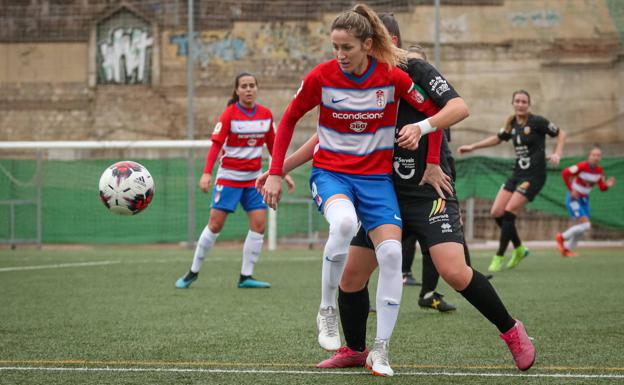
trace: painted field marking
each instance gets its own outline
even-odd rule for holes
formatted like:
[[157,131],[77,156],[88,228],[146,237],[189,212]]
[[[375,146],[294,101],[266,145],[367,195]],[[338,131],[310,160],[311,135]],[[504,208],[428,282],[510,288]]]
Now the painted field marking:
[[[0,371],[50,371],[73,372],[146,372],[195,373],[240,374],[268,374],[301,375],[344,376],[351,376],[370,375],[370,372],[364,371],[342,371],[304,370],[249,369],[221,369],[217,368],[211,369],[199,368],[128,368],[94,367],[44,367],[22,366],[12,366],[0,367]],[[431,372],[406,372],[395,372],[396,376],[458,377],[510,378],[515,377],[538,378],[594,379],[624,379],[624,375],[616,374],[604,374],[540,373],[535,374],[476,372],[447,372],[443,371]]]
[[98,266],[114,264],[121,263],[121,261],[96,261],[94,262],[87,262],[67,263],[44,265],[18,266],[12,267],[0,268],[0,272],[8,272],[17,271],[32,270],[47,269],[66,268],[75,267],[94,266]]

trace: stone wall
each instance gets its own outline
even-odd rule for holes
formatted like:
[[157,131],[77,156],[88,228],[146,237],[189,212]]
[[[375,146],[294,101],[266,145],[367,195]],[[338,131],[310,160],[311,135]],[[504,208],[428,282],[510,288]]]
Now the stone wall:
[[[531,91],[534,112],[548,117],[569,133],[570,153],[583,153],[588,143],[599,142],[607,144],[607,153],[621,155],[624,141],[624,102],[618,92],[624,84],[624,75],[619,37],[622,29],[612,1],[552,0],[442,1],[442,71],[466,100],[471,110],[471,116],[455,128],[454,145],[479,139],[496,131],[510,112],[511,91],[521,88]],[[108,23],[118,29],[121,24],[114,19],[121,8],[95,1],[79,2],[67,1],[76,10],[60,30],[64,33],[46,35],[35,26],[18,28],[26,18],[20,19],[14,4],[7,9],[15,15],[0,39],[0,140],[185,138],[186,132],[186,78],[187,38],[185,31],[184,9],[174,9],[171,2],[145,4],[137,1],[124,9],[145,22],[141,26],[151,33],[131,41],[152,57],[145,72],[159,74],[147,84],[130,84],[140,62],[123,72],[127,76],[121,84],[98,84],[94,79],[101,63],[98,42],[94,36],[108,33],[96,28]],[[199,138],[209,135],[231,92],[234,75],[243,70],[254,72],[260,81],[260,102],[272,109],[278,119],[297,88],[304,73],[321,61],[331,57],[328,28],[337,11],[349,5],[337,2],[329,9],[326,2],[293,2],[292,12],[259,2],[227,2],[229,15],[217,17],[209,12],[206,4],[199,6],[195,82],[195,130]],[[395,5],[395,13],[401,25],[405,43],[423,43],[432,59],[434,9],[429,1],[401,1]],[[45,21],[51,18],[56,3],[32,0],[27,7]],[[296,142],[304,140],[314,128],[314,111],[298,126]],[[511,146],[497,146],[490,154],[511,155]],[[388,9],[388,2],[379,1],[379,9]],[[110,49],[116,48],[111,36]]]

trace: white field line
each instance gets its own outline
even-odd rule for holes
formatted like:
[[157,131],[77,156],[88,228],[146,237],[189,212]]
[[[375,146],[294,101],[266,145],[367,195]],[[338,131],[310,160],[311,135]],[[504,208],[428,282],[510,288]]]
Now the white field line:
[[[370,375],[370,372],[364,371],[348,371],[344,372],[338,371],[289,370],[261,369],[229,369],[179,368],[122,368],[100,367],[38,367],[20,366],[0,367],[0,371],[44,371],[89,372],[155,372],[186,373],[246,374],[273,374],[296,375],[339,376]],[[558,378],[581,379],[624,379],[624,375],[616,374],[598,374],[544,373],[532,374],[510,373],[478,372],[447,372],[443,371],[429,372],[417,371],[419,372],[398,372],[394,374],[398,376],[448,377],[469,377],[502,378],[522,377],[531,378]]]
[[0,272],[8,272],[28,270],[50,269],[61,268],[79,267],[90,266],[98,266],[114,264],[121,263],[121,261],[96,261],[92,262],[65,263],[58,264],[46,265],[19,266],[13,267],[0,268]]

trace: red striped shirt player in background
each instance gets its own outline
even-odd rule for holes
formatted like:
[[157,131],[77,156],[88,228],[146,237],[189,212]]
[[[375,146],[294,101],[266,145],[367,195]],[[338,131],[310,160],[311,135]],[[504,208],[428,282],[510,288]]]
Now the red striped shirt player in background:
[[571,217],[575,218],[577,222],[572,226],[562,233],[558,233],[556,239],[559,250],[564,257],[572,257],[577,255],[572,250],[576,247],[577,243],[584,233],[591,229],[590,216],[589,195],[594,185],[598,185],[601,191],[605,191],[615,184],[615,178],[611,177],[605,180],[605,176],[602,168],[599,163],[602,157],[602,151],[598,146],[594,146],[589,153],[588,160],[579,162],[575,165],[565,168],[561,173],[564,181],[569,191],[566,193],[566,207]]
[[[374,346],[367,357],[367,365],[377,375],[393,375],[388,360],[388,344],[397,319],[402,291],[401,217],[392,181],[392,168],[398,101],[402,98],[419,110],[423,108],[424,98],[415,91],[411,78],[395,65],[406,63],[406,51],[395,47],[388,32],[375,12],[366,5],[359,4],[338,16],[331,25],[331,40],[335,58],[317,66],[308,74],[284,114],[277,131],[274,152],[268,178],[262,189],[266,204],[275,208],[281,196],[281,181],[283,173],[299,165],[283,161],[297,121],[307,112],[319,106],[319,118],[317,129],[319,143],[313,158],[310,186],[315,201],[329,224],[329,234],[323,255],[321,302],[317,318],[319,344],[327,350],[340,349],[340,338],[337,332],[336,307],[336,295],[347,257],[350,242],[357,231],[359,219],[374,245],[379,267],[377,298],[377,332]],[[398,146],[416,150],[421,136],[452,124],[463,117],[434,115],[437,110],[426,113],[430,118],[401,127],[397,138]]]
[[[185,275],[176,281],[176,288],[187,288],[197,279],[202,263],[212,248],[223,227],[229,213],[233,213],[240,202],[248,217],[249,229],[244,243],[242,263],[238,288],[270,288],[269,283],[256,280],[252,277],[254,266],[257,261],[263,245],[267,206],[255,188],[255,180],[261,173],[261,158],[264,145],[272,152],[275,137],[273,117],[269,109],[257,103],[257,81],[251,73],[241,73],[236,77],[233,95],[215,128],[211,138],[213,143],[207,155],[204,171],[199,182],[200,189],[205,193],[209,191],[212,180],[212,170],[217,158],[221,155],[220,162],[213,191],[209,222],[202,232],[198,240],[191,268]],[[288,175],[286,179],[291,192],[294,188],[294,183]]]

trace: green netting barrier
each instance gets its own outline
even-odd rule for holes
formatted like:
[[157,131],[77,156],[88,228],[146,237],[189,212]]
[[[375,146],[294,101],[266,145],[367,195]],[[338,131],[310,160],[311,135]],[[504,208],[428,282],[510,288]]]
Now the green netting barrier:
[[[98,183],[101,172],[117,160],[81,160],[69,161],[47,160],[42,163],[43,186],[42,195],[43,243],[169,243],[187,240],[187,206],[186,159],[134,159],[148,168],[154,179],[156,187],[155,197],[148,209],[137,215],[129,217],[117,216],[107,211],[98,198]],[[483,157],[457,159],[458,180],[457,187],[460,199],[472,197],[492,199],[513,168],[513,160]],[[615,229],[624,229],[624,218],[621,199],[624,188],[624,158],[611,158],[601,161],[606,174],[618,178],[618,183],[604,194],[594,189],[591,200],[592,219],[595,223]],[[35,200],[36,190],[33,183],[36,167],[35,160],[5,160],[0,160],[0,202],[10,200]],[[310,210],[305,203],[285,203],[278,209],[278,237],[288,237],[306,234],[310,226],[315,230],[326,230],[326,223],[316,209]],[[565,187],[560,175],[561,169],[582,160],[582,158],[569,158],[562,160],[560,167],[549,169],[547,182],[541,193],[527,208],[563,216],[567,215],[564,205]],[[36,207],[32,205],[20,205],[15,208],[14,237],[33,240],[36,236]],[[220,239],[227,240],[243,239],[248,228],[246,215],[240,207],[228,219]],[[196,192],[197,225],[195,230],[198,235],[208,220],[210,194],[203,194],[197,187]],[[298,184],[297,191],[293,196],[285,195],[286,200],[296,198],[305,202],[310,198],[308,187],[309,170],[305,168],[293,174]],[[8,205],[0,204],[0,238],[8,240],[10,229]],[[196,168],[198,178],[204,160],[198,159]]]
[[[471,157],[457,159],[457,187],[458,195],[461,200],[471,197],[493,200],[501,186],[512,173],[514,163],[514,159],[505,159],[485,157]],[[612,176],[616,177],[616,184],[610,189],[605,192],[601,192],[596,185],[590,196],[590,202],[592,222],[600,225],[619,230],[624,229],[624,211],[622,199],[624,191],[624,158],[603,158],[601,164],[607,177]],[[527,209],[541,211],[560,216],[568,216],[565,206],[565,196],[567,189],[561,176],[561,170],[586,159],[583,157],[572,157],[562,159],[558,167],[549,166],[547,174],[547,181],[540,193],[527,207]]]

